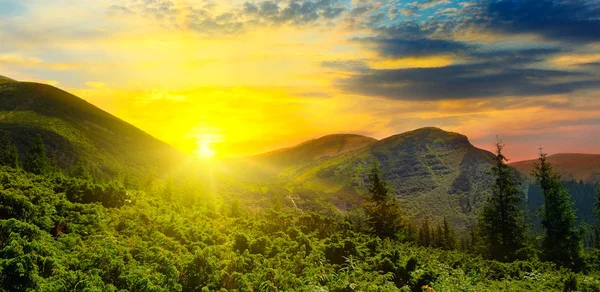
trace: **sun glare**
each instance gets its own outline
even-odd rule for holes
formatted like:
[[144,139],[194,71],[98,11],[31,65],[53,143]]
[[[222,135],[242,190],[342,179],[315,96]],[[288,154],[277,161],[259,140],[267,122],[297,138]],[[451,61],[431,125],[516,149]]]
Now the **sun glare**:
[[210,148],[210,146],[209,142],[204,141],[198,143],[198,147],[195,151],[195,154],[201,158],[209,158],[213,157],[216,153],[215,151]]

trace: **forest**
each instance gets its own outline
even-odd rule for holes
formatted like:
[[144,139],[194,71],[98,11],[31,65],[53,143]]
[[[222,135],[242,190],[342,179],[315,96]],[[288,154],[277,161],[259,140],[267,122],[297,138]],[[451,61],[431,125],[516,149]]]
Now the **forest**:
[[[244,193],[236,197],[219,196],[195,181],[176,179],[139,179],[135,184],[118,177],[108,180],[94,178],[82,162],[68,169],[58,168],[48,154],[42,138],[38,134],[25,157],[20,157],[8,134],[0,137],[0,291],[600,291],[600,242],[597,238],[598,228],[577,218],[571,198],[589,192],[571,192],[573,183],[581,189],[595,187],[577,182],[562,182],[542,153],[533,174],[537,181],[528,187],[530,204],[525,204],[521,183],[503,155],[503,144],[498,142],[492,173],[495,181],[489,187],[491,194],[469,234],[457,234],[446,220],[440,222],[411,220],[381,177],[377,161],[373,162],[368,178],[366,203],[344,212],[325,206],[311,211],[296,209],[282,194],[270,193],[264,208],[254,208],[245,203]],[[584,216],[600,216],[600,192],[595,192],[596,213]]]

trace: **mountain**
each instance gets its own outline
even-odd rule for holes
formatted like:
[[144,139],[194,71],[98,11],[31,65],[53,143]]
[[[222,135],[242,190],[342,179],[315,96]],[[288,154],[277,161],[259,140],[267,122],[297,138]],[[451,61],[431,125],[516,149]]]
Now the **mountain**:
[[[548,160],[553,166],[556,171],[566,180],[580,180],[594,182],[600,182],[600,154],[587,154],[565,153],[561,153],[548,156]],[[511,163],[510,165],[517,169],[521,174],[530,175],[534,164],[538,160],[528,160]]]
[[[263,173],[264,161],[276,161],[277,167],[269,168],[272,173],[261,182],[276,182],[296,196],[296,201],[299,205],[308,200],[324,200],[334,204],[337,208],[346,209],[355,207],[365,198],[368,173],[375,158],[380,163],[383,178],[389,181],[395,195],[403,202],[412,218],[429,218],[440,222],[445,216],[457,226],[470,226],[474,221],[476,212],[486,196],[491,182],[490,171],[493,158],[493,153],[474,147],[465,135],[444,131],[437,128],[423,128],[376,141],[362,137],[360,147],[349,147],[342,152],[329,151],[317,152],[314,147],[322,144],[322,139],[328,140],[338,136],[329,136],[301,144],[295,147],[251,157],[244,161],[245,172],[246,176],[236,176],[237,179],[247,179],[249,174]],[[260,182],[260,175],[252,175],[253,182]]]
[[0,84],[2,84],[16,82],[16,81],[7,77],[0,75]]
[[152,172],[156,173],[175,168],[182,160],[184,156],[174,148],[78,97],[49,85],[27,82],[19,82],[3,77],[4,83],[0,84],[0,130],[9,132],[22,157],[26,154],[36,134],[41,134],[52,157],[60,167],[67,169],[79,162],[86,164],[94,174],[100,177],[108,177],[121,174],[139,178]]
[[376,139],[364,136],[352,134],[335,134],[307,141],[293,147],[285,148],[254,156],[238,159],[233,159],[227,163],[227,167],[229,174],[234,176],[239,179],[243,180],[259,182],[267,182],[276,178],[285,171],[297,167],[301,167],[315,162],[319,160],[334,156],[365,147],[376,142]]

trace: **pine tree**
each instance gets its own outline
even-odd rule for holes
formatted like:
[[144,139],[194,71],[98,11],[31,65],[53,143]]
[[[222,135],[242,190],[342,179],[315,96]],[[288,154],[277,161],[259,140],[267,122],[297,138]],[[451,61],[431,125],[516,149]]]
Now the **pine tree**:
[[544,199],[542,226],[546,231],[542,244],[542,250],[545,260],[550,261],[562,266],[578,271],[582,269],[584,264],[583,257],[582,234],[582,230],[575,227],[576,217],[571,198],[567,190],[563,186],[560,176],[553,170],[551,164],[547,162],[547,155],[540,152],[539,162],[535,164],[533,174],[537,179],[542,191]]
[[431,231],[429,226],[429,222],[426,218],[422,223],[419,232],[419,245],[422,246],[426,247],[431,245],[432,241]]
[[449,224],[446,218],[444,217],[442,228],[443,232],[443,244],[442,248],[447,250],[451,250],[455,249],[456,245],[456,240],[454,231],[450,225]]
[[16,145],[12,142],[8,133],[4,132],[0,138],[0,165],[9,166],[15,168],[19,168],[20,166],[18,151]]
[[495,177],[495,181],[492,186],[492,193],[487,204],[484,208],[481,215],[479,224],[486,251],[491,258],[500,261],[513,261],[519,258],[518,254],[526,245],[526,228],[524,222],[522,209],[520,205],[522,199],[518,181],[515,176],[514,170],[506,164],[507,160],[503,153],[504,144],[498,140],[496,147],[495,165],[492,169],[492,173]]
[[383,238],[388,237],[396,237],[401,229],[402,225],[401,207],[397,199],[391,194],[386,181],[382,180],[378,162],[375,159],[370,173],[368,177],[371,183],[368,187],[369,194],[371,195],[370,202],[365,206],[365,210],[369,217],[370,226],[376,235]]
[[34,139],[34,144],[24,162],[24,169],[29,172],[37,174],[43,174],[49,172],[51,168],[50,160],[47,155],[46,147],[42,138],[38,133]]
[[381,174],[378,161],[374,159],[370,174],[369,173],[368,178],[371,183],[368,187],[369,194],[371,195],[371,200],[378,203],[383,202],[389,199],[389,189],[387,185],[387,182],[381,179]]

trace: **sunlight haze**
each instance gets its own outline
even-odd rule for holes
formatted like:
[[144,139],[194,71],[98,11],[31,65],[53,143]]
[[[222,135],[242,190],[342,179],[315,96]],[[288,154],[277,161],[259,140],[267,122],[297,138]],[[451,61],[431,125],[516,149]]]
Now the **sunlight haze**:
[[[598,43],[583,32],[572,37],[531,27],[519,32],[492,19],[488,24],[475,19],[488,12],[459,1],[428,1],[420,5],[394,1],[333,1],[304,10],[292,5],[295,1],[277,2],[213,1],[52,1],[3,1],[4,9],[0,13],[0,73],[18,80],[49,83],[71,92],[187,153],[198,153],[197,136],[209,137],[210,150],[223,157],[252,155],[292,145],[333,133],[355,133],[379,139],[423,126],[434,126],[467,135],[476,146],[490,150],[497,134],[506,140],[508,156],[516,160],[535,157],[538,146],[554,142],[547,150],[552,153],[564,151],[591,152],[600,146],[600,138],[586,134],[600,132],[598,91],[600,79],[593,69],[600,60]],[[479,64],[488,64],[489,70],[479,68]],[[419,76],[430,71],[426,80]]]

